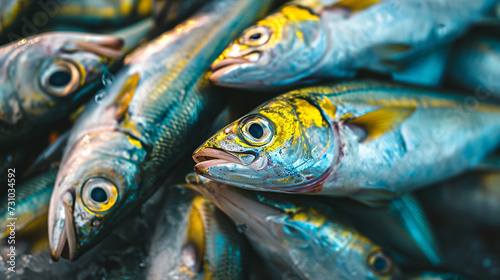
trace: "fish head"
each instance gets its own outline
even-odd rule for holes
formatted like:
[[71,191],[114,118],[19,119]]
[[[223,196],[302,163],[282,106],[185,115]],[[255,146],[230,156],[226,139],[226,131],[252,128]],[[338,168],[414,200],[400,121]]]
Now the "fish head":
[[314,192],[319,190],[321,181],[330,173],[333,164],[340,155],[338,133],[329,121],[327,114],[321,108],[318,102],[306,96],[295,98],[291,96],[285,95],[274,99],[224,128],[209,139],[194,152],[193,157],[196,163],[195,170],[198,174],[218,181],[249,189],[285,192]]
[[134,197],[139,192],[140,170],[139,163],[145,159],[145,153],[139,141],[132,139],[123,133],[113,131],[89,133],[70,148],[70,153],[66,154],[57,177],[49,208],[49,240],[52,257],[56,260],[62,256],[73,261],[91,248],[112,229],[118,219],[128,214],[135,205],[131,205]]
[[[35,118],[44,117],[49,114],[55,115],[68,108],[73,108],[79,104],[100,86],[103,74],[108,72],[110,67],[122,61],[123,55],[121,51],[123,40],[117,37],[104,35],[91,35],[83,33],[49,33],[24,39],[5,47],[0,57],[0,68],[7,69],[0,74],[0,80],[4,81],[0,87],[0,91],[6,98],[4,106],[21,108],[19,113]],[[14,124],[17,120],[13,111],[11,116],[2,118],[5,122]],[[12,102],[18,103],[13,106]]]
[[[367,238],[361,235],[355,230],[335,221],[334,218],[330,219],[329,212],[317,207],[285,205],[287,214],[273,219],[273,231],[282,244],[286,245],[292,259],[299,267],[306,266],[313,266],[313,268],[300,268],[319,272],[324,270],[321,275],[335,275],[339,278],[346,278],[355,277],[361,279],[393,279],[399,277],[400,272],[391,256],[380,247]],[[337,269],[332,268],[333,263],[337,265]]]
[[211,81],[216,84],[232,87],[247,87],[251,86],[268,87],[285,85],[309,76],[311,72],[324,56],[327,50],[327,42],[319,16],[309,9],[293,6],[286,6],[279,12],[260,21],[255,25],[245,30],[239,38],[225,50],[211,66],[213,72],[210,77]]
[[338,222],[330,209],[314,201],[310,202],[306,199],[290,195],[274,193],[249,191],[240,189],[189,173],[186,179],[190,186],[200,192],[231,218],[244,232],[258,249],[260,253],[267,252],[267,257],[271,259],[277,257],[287,259],[288,264],[292,263],[296,272],[308,279],[323,279],[326,274],[332,278],[347,279],[354,276],[361,279],[394,279],[399,276],[400,272],[392,258],[381,248],[355,230]]

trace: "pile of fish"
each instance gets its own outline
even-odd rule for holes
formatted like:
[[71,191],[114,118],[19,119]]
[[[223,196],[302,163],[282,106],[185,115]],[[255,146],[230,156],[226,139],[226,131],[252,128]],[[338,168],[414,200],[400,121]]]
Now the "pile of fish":
[[5,0],[0,2],[0,146],[2,245],[0,249],[0,279],[442,279],[500,279],[500,21],[500,0],[294,0],[290,2],[266,0],[43,0],[37,1]]

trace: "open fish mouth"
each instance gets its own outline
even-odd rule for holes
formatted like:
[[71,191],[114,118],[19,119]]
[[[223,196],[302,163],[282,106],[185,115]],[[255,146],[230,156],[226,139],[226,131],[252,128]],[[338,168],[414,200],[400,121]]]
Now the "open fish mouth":
[[72,214],[73,210],[74,200],[73,196],[68,192],[63,195],[62,200],[58,203],[56,212],[49,216],[49,241],[52,258],[57,261],[61,257],[71,260],[75,260],[77,258],[76,251],[76,242],[73,218]]
[[215,83],[219,80],[221,76],[232,71],[233,70],[238,68],[245,64],[253,64],[258,63],[261,57],[261,53],[258,51],[254,51],[240,57],[234,58],[236,57],[231,57],[225,58],[212,64],[210,69],[213,71],[212,75],[210,76],[210,80]]
[[124,45],[124,40],[118,37],[110,37],[108,38],[102,39],[98,41],[83,41],[75,42],[75,45],[81,50],[88,51],[100,56],[112,59],[116,59],[116,60],[124,58],[124,53],[122,49]]
[[243,167],[247,167],[251,169],[252,164],[256,163],[258,156],[251,152],[243,153],[228,152],[223,150],[211,148],[206,148],[201,150],[194,153],[193,158],[196,163],[195,167],[195,171],[200,174],[202,171],[215,166],[227,164],[237,164]]

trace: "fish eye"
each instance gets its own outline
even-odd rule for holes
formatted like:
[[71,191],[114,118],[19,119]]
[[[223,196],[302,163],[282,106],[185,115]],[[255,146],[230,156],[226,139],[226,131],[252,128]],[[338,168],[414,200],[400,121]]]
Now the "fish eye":
[[46,69],[42,75],[40,79],[40,84],[43,90],[50,94],[58,97],[62,97],[72,93],[78,89],[81,77],[80,71],[76,65],[69,61],[61,59],[53,61]]
[[241,121],[241,129],[243,136],[250,144],[259,146],[264,145],[268,143],[272,140],[273,136],[273,132],[270,123],[267,119],[262,116],[251,116]]
[[239,43],[242,44],[252,46],[259,46],[264,44],[268,41],[271,36],[271,32],[270,29],[264,26],[253,26],[244,31],[242,36],[240,38]]
[[118,196],[118,191],[116,187],[113,183],[106,179],[102,178],[93,178],[86,181],[82,189],[82,199],[86,207],[93,212],[98,212],[96,213],[104,212],[108,210],[116,203]]
[[390,275],[394,273],[395,266],[393,261],[392,260],[384,251],[380,250],[377,250],[373,252],[368,256],[368,265],[370,269],[371,270],[376,274],[381,276],[385,276]]

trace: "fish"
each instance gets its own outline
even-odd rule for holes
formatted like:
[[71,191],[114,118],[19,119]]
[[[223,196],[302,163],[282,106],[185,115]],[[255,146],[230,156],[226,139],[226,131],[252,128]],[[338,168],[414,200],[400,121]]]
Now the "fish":
[[0,216],[0,220],[4,225],[8,225],[12,222],[14,222],[15,233],[12,238],[11,228],[6,226],[1,234],[2,246],[7,248],[15,244],[17,249],[16,254],[39,254],[43,252],[49,253],[47,218],[50,199],[56,178],[59,162],[67,140],[67,133],[63,133],[59,138],[42,151],[28,168],[29,172],[27,172],[22,176],[18,168],[8,172],[18,175],[19,177],[13,177],[12,186],[10,183],[7,191],[5,191],[6,195],[1,197]]
[[246,279],[249,264],[248,255],[248,245],[243,235],[238,232],[234,224],[208,200],[190,189],[180,186],[173,186],[168,189],[168,196],[157,220],[155,232],[152,238],[148,259],[147,280],[172,279]]
[[283,194],[247,191],[201,177],[191,173],[185,178],[191,187],[201,193],[234,221],[247,237],[252,245],[262,258],[270,265],[274,265],[281,275],[292,278],[299,279],[395,279],[399,276],[399,268],[389,254],[355,229],[337,221],[338,215],[330,208],[319,203],[309,202],[305,199]]
[[473,170],[460,175],[446,181],[421,190],[417,193],[419,198],[423,204],[427,205],[433,215],[441,215],[461,226],[477,228],[478,227],[487,227],[500,228],[500,221],[498,218],[500,215],[500,170]]
[[88,33],[70,32],[48,32],[40,35],[27,38],[0,48],[0,79],[2,83],[0,87],[0,143],[8,148],[28,142],[27,136],[37,136],[46,132],[58,122],[66,118],[84,103],[106,84],[106,77],[110,77],[121,66],[125,54],[130,52],[141,43],[143,39],[153,27],[152,23],[146,20],[123,28],[110,35],[101,35]]
[[465,88],[476,97],[481,100],[485,100],[492,97],[500,98],[500,72],[497,66],[500,61],[500,32],[474,32],[463,38],[454,46],[453,57],[450,61],[447,74],[448,78],[452,84]]
[[222,129],[200,146],[193,154],[196,172],[213,180],[253,190],[352,197],[369,205],[383,205],[391,198],[456,175],[477,164],[500,143],[500,106],[479,101],[470,105],[464,96],[440,93],[435,90],[371,80],[355,80],[337,83],[332,82],[290,91],[269,101]]
[[442,250],[441,245],[437,237],[425,210],[426,210],[412,192],[399,197],[393,198],[386,207],[373,208],[347,198],[333,198],[327,197],[321,202],[326,203],[342,215],[348,218],[350,223],[355,226],[357,230],[381,246],[391,251],[394,258],[398,264],[413,267],[437,267],[446,265],[447,261]]
[[[298,85],[331,78],[351,78],[357,75],[361,69],[387,74],[402,72],[411,67],[412,62],[418,62],[420,57],[430,51],[457,38],[465,32],[468,26],[481,21],[492,14],[496,0],[433,1],[411,0],[407,1],[391,0],[355,0],[329,1],[304,0],[289,2],[276,12],[243,31],[240,37],[230,45],[212,64],[213,73],[210,77],[211,81],[217,85],[236,88],[250,88],[268,91],[284,88],[292,88]],[[394,78],[401,82],[413,82],[415,77],[402,75]]]
[[50,17],[50,24],[53,26],[76,26],[90,28],[102,28],[104,25],[106,28],[119,27],[137,22],[151,16],[153,9],[153,0],[71,0],[64,3],[54,3],[50,10],[47,10]]
[[20,142],[26,142],[29,135],[36,135],[47,130],[58,120],[62,119],[69,114],[80,105],[101,86],[101,77],[121,61],[123,40],[117,37],[105,35],[94,35],[83,33],[46,33],[42,35],[23,39],[0,48],[0,145],[11,146]]
[[52,256],[56,261],[61,257],[74,260],[93,247],[139,207],[148,197],[152,195],[174,170],[179,160],[194,148],[201,134],[209,129],[218,112],[224,107],[223,91],[211,85],[206,72],[211,62],[238,33],[265,12],[271,4],[270,0],[251,1],[247,0],[217,0],[209,3],[199,10],[194,16],[128,55],[125,59],[123,68],[116,74],[113,84],[105,91],[103,99],[99,102],[91,102],[73,126],[57,177],[49,208],[49,236]]
[[[50,199],[57,173],[57,169],[51,169],[38,174],[15,186],[15,196],[11,196],[16,199],[11,201],[7,195],[2,197],[1,215],[0,219],[4,225],[8,225],[12,222],[15,222],[15,233],[11,239],[11,229],[6,226],[2,232],[1,239],[3,240],[2,245],[8,247],[15,244],[18,249],[17,254],[37,254],[43,252],[49,252],[48,234],[47,225],[47,217]],[[14,210],[16,220],[12,220],[10,215],[11,211],[8,211],[8,207]],[[15,204],[8,203],[15,202]]]

